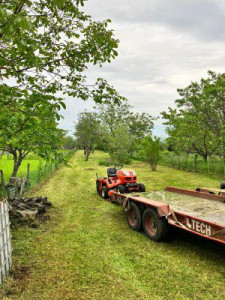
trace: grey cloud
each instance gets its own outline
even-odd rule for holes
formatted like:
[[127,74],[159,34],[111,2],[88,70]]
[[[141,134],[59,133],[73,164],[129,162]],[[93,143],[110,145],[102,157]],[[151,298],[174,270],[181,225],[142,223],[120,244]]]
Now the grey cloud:
[[[86,11],[96,19],[103,19],[112,18],[112,26],[115,30],[115,36],[120,39],[119,56],[110,64],[105,64],[102,68],[90,67],[87,73],[90,83],[94,83],[97,77],[103,77],[123,95],[128,98],[129,102],[134,106],[134,110],[140,112],[148,112],[154,116],[158,116],[161,111],[165,110],[170,106],[174,106],[174,100],[178,97],[177,88],[184,88],[192,81],[199,81],[200,77],[205,77],[209,69],[218,72],[224,72],[225,66],[225,41],[224,37],[225,20],[224,16],[225,8],[225,1],[209,0],[120,0],[89,0],[86,4]],[[61,123],[62,128],[72,129],[78,113],[86,108],[92,109],[93,103],[74,99],[68,99],[68,109],[61,113],[66,117]]]
[[159,24],[170,27],[176,30],[182,31],[202,39],[213,40],[223,40],[225,37],[224,25],[225,11],[225,4],[219,0],[159,0],[155,1],[151,0],[113,0],[115,1],[105,0],[103,5],[102,0],[96,0],[94,1],[87,1],[87,7],[88,11],[94,11],[94,16],[98,18],[106,18],[106,12],[108,17],[111,17],[113,21],[123,23],[128,23],[132,24],[137,23],[142,23],[153,24]]

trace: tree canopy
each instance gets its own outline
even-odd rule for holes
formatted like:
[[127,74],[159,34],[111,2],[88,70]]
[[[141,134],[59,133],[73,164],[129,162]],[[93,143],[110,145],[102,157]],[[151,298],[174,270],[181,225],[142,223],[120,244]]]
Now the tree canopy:
[[99,128],[99,121],[96,113],[85,111],[78,115],[78,121],[75,126],[75,134],[77,146],[83,149],[85,156],[87,162],[88,160],[91,152],[94,151],[96,143],[99,138],[100,129]]
[[[45,159],[57,158],[61,158],[61,153],[57,153],[61,144],[63,133],[63,131],[57,127],[58,125],[55,118],[54,108],[49,114],[49,108],[47,109],[42,105],[37,105],[33,108],[33,98],[28,101],[20,101],[19,105],[20,109],[15,112],[15,107],[3,107],[0,116],[0,150],[2,150],[12,154],[14,159],[14,168],[11,176],[16,176],[18,170],[24,158],[31,152]],[[16,109],[18,104],[16,100],[15,105]],[[26,114],[22,113],[26,110]]]
[[[113,31],[106,28],[111,20],[99,21],[93,21],[91,17],[82,11],[84,0],[42,0],[38,1],[22,0],[15,1],[5,1],[1,3],[0,12],[0,59],[1,101],[5,104],[26,93],[39,95],[39,99],[45,100],[45,97],[50,95],[53,101],[57,92],[80,98],[86,101],[90,96],[95,102],[108,101],[120,102],[121,98],[119,94],[100,77],[95,84],[90,86],[84,73],[89,64],[97,64],[101,65],[105,62],[109,62],[117,56],[118,40],[114,39]],[[12,97],[6,97],[10,93]]]
[[182,151],[198,153],[200,155],[207,161],[208,156],[215,154],[225,158],[225,74],[217,74],[213,72],[208,72],[208,78],[204,79],[202,78],[199,83],[195,82],[191,83],[186,89],[177,89],[180,96],[180,98],[176,100],[177,108],[175,109],[169,108],[169,112],[162,112],[163,116],[166,121],[165,124],[168,125],[167,132],[169,136],[168,140],[173,143],[176,147]]
[[117,56],[118,41],[114,36],[113,30],[108,29],[109,19],[102,21],[93,21],[90,15],[84,14],[83,7],[85,0],[21,0],[9,1],[0,1],[0,136],[0,149],[8,151],[14,155],[14,161],[15,175],[22,160],[28,152],[33,151],[46,158],[56,155],[56,151],[59,147],[59,137],[62,133],[56,126],[61,117],[60,110],[66,108],[63,96],[67,95],[85,100],[92,98],[96,103],[109,102],[119,103],[124,100],[114,88],[107,83],[104,79],[100,78],[93,84],[88,81],[85,72],[91,64],[101,66],[104,62],[109,62]]

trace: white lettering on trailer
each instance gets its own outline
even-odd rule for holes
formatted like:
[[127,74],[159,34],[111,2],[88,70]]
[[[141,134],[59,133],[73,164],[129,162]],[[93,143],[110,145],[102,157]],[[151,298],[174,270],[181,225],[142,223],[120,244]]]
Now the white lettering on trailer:
[[204,234],[208,236],[211,236],[211,226],[207,224],[203,223],[202,222],[187,218],[186,219],[186,225],[189,229],[193,230],[202,234]]

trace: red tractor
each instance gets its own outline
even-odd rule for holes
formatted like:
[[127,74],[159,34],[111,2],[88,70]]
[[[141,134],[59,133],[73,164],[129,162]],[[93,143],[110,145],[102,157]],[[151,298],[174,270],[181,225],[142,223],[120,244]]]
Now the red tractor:
[[123,165],[112,167],[107,169],[107,173],[108,177],[98,178],[98,176],[96,173],[97,177],[96,184],[97,192],[103,197],[101,198],[107,199],[109,196],[109,192],[113,190],[118,192],[122,194],[126,193],[137,192],[145,192],[145,188],[144,184],[140,183],[137,183],[137,177],[135,171],[129,170],[122,170]]

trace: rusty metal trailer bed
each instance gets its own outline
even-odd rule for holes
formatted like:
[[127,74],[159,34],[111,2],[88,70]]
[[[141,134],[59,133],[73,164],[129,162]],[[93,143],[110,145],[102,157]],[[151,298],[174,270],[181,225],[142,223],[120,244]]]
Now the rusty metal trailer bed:
[[136,194],[120,194],[112,190],[109,194],[111,202],[117,202],[121,204],[127,213],[127,220],[130,227],[134,230],[139,231],[142,227],[149,238],[155,241],[159,241],[166,237],[168,228],[168,224],[177,227],[208,239],[216,241],[222,244],[225,244],[225,195],[219,195],[213,194],[206,190],[195,191],[187,190],[172,187],[168,187],[163,191],[155,191]]

